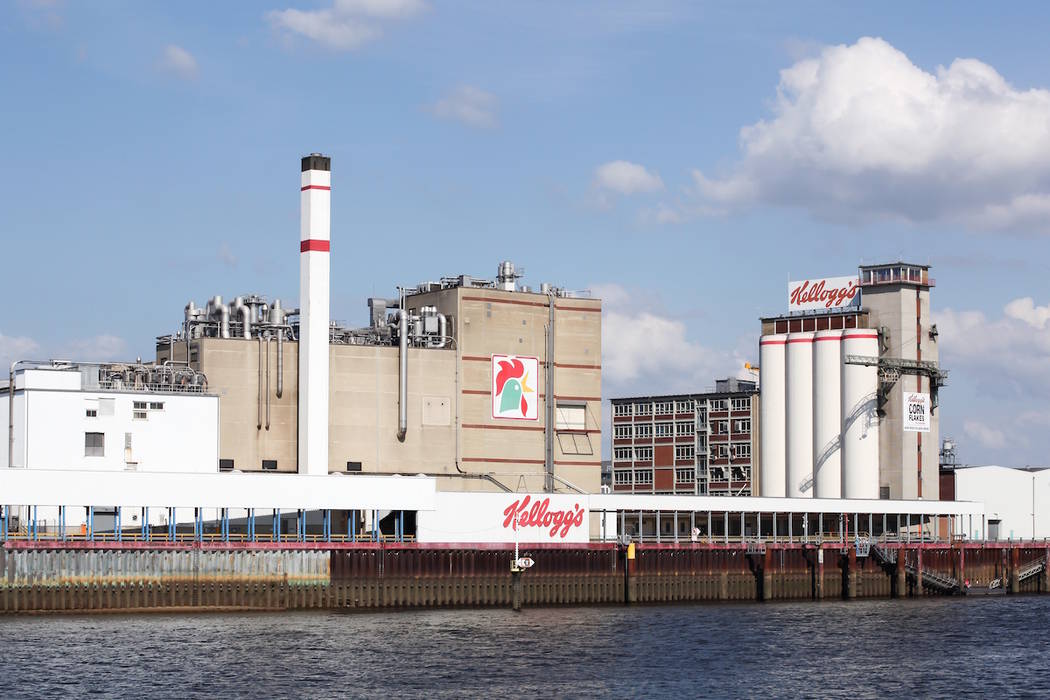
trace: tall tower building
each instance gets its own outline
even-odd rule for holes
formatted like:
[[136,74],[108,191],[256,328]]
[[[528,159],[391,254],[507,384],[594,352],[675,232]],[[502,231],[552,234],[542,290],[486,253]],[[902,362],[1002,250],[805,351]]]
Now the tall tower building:
[[[869,312],[868,326],[879,331],[880,359],[887,369],[895,365],[935,366],[938,361],[937,334],[930,317],[930,291],[934,284],[925,265],[898,262],[859,267],[864,306]],[[905,393],[919,393],[932,397],[937,394],[929,376],[921,372],[902,372],[895,383],[883,382],[882,413],[880,436],[880,493],[894,499],[938,499],[939,409],[930,411],[928,433],[906,429]]]

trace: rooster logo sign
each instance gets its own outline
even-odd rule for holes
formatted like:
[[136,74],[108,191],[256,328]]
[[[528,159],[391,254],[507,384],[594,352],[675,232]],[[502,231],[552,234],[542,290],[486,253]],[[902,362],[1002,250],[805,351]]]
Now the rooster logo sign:
[[498,419],[538,420],[538,358],[521,356],[493,355],[491,360],[493,384],[492,391],[492,417]]

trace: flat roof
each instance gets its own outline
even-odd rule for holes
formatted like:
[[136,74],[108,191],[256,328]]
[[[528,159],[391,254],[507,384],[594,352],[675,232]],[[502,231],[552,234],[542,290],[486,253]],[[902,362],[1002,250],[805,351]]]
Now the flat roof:
[[708,398],[711,397],[725,397],[729,398],[740,397],[748,397],[759,393],[757,386],[753,389],[734,391],[726,391],[722,392],[716,391],[684,394],[646,395],[639,396],[610,398],[610,403],[616,403],[646,401],[654,401],[672,399],[688,399],[700,397]]

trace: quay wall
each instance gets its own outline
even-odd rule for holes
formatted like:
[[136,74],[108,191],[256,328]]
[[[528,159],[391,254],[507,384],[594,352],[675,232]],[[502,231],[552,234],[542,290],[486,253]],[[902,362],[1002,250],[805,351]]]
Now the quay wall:
[[510,570],[512,545],[421,545],[417,543],[151,543],[8,541],[0,549],[0,613],[213,610],[364,609],[430,607],[652,603],[700,601],[791,600],[897,597],[985,592],[1050,592],[1046,543],[975,543],[883,544],[868,551],[838,544],[639,544],[627,547],[613,543],[529,546],[527,552],[536,564],[522,573],[516,585]]

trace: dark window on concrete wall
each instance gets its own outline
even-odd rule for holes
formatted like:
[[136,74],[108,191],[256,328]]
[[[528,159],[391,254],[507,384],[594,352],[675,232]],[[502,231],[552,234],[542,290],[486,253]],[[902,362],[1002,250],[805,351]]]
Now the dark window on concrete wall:
[[277,470],[277,460],[262,460],[262,470]]
[[224,472],[234,471],[234,459],[219,459],[219,471]]
[[880,486],[879,497],[882,500],[890,500],[890,487],[886,486]]
[[362,463],[359,461],[347,461],[346,466],[346,472],[362,472]]
[[98,432],[85,432],[85,456],[95,456],[104,457],[104,433]]

